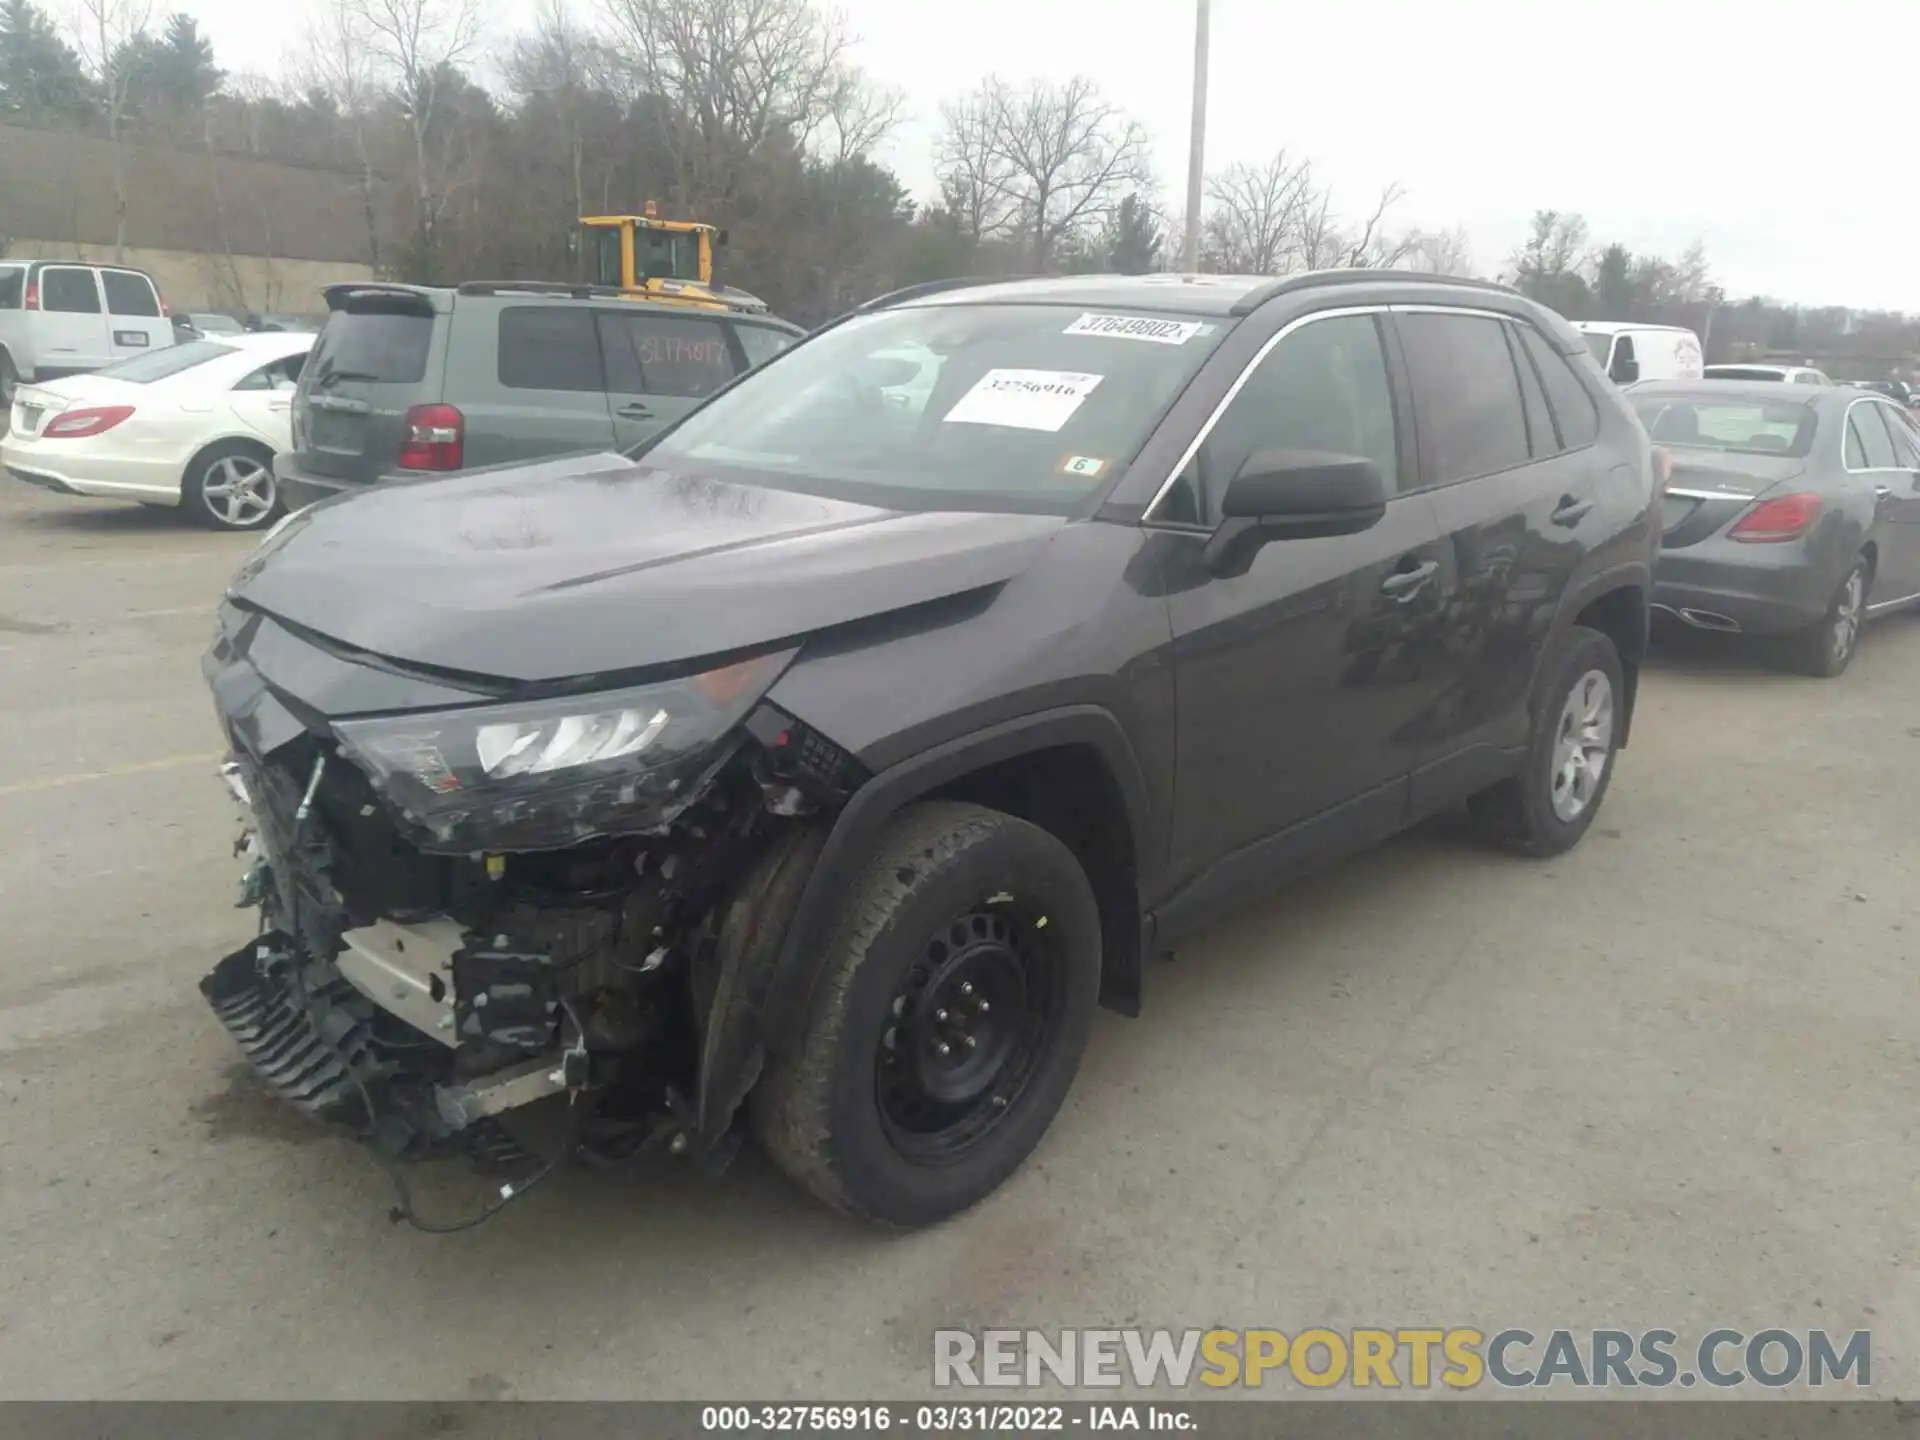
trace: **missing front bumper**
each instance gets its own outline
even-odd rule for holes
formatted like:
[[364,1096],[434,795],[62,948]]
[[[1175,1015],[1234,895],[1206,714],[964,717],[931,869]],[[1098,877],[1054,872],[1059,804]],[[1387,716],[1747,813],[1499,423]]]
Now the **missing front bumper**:
[[393,1057],[409,1053],[393,1039],[399,1021],[377,1007],[330,964],[301,963],[287,934],[269,931],[223,958],[202,981],[199,989],[263,1083],[278,1098],[314,1120],[347,1131],[390,1157],[408,1159],[462,1153],[489,1169],[512,1170],[541,1162],[500,1124],[500,1115],[567,1092],[580,1078],[578,1056],[559,1053],[462,1083],[412,1072]]

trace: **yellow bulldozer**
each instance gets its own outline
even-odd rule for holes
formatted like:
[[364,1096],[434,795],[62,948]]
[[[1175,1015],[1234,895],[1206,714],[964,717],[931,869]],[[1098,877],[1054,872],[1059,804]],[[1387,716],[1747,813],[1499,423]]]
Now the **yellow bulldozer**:
[[586,216],[578,220],[578,240],[591,284],[618,289],[631,296],[710,310],[767,311],[766,303],[742,290],[714,283],[715,250],[727,245],[727,232],[705,223],[659,218],[656,202],[647,201],[642,214]]

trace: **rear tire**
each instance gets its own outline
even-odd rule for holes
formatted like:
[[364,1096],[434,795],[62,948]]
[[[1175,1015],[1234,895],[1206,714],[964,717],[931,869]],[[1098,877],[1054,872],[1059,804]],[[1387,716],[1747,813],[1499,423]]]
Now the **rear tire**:
[[264,447],[244,441],[226,441],[207,448],[190,461],[182,483],[182,508],[201,524],[220,530],[245,531],[262,529],[284,513],[272,468],[272,454]]
[[816,1197],[844,1213],[901,1227],[931,1224],[970,1206],[1000,1185],[1035,1148],[1065,1098],[1088,1039],[1100,981],[1101,943],[1096,897],[1076,858],[1056,836],[1013,816],[969,804],[932,802],[910,807],[891,822],[840,904],[802,1039],[788,1054],[773,1057],[749,1102],[754,1130],[777,1166]]
[[1573,627],[1545,674],[1523,771],[1471,797],[1468,807],[1478,829],[1489,840],[1520,853],[1541,858],[1562,854],[1577,845],[1593,821],[1611,782],[1625,695],[1618,652],[1609,636],[1587,627]]
[[1846,671],[1857,649],[1860,631],[1865,621],[1866,599],[1872,573],[1865,555],[1857,557],[1832,598],[1825,614],[1817,623],[1787,640],[1788,657],[1796,671],[1817,678],[1835,679]]
[[0,350],[0,408],[9,413],[0,419],[0,426],[10,422],[10,411],[19,382],[18,372],[9,354]]

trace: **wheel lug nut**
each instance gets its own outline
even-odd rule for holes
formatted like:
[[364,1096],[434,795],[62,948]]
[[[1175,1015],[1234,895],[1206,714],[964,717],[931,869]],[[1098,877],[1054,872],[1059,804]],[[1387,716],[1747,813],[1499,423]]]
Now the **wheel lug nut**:
[[977,1043],[976,1037],[969,1035],[964,1040],[965,1047],[970,1050],[976,1047]]
[[976,1014],[987,1014],[990,1010],[990,1006],[988,1000],[982,999],[977,1003]]
[[960,993],[964,996],[970,996],[973,992],[973,987],[970,982],[963,982],[960,987]]
[[937,1022],[946,1022],[949,1018],[949,1012],[944,1008],[936,1010],[934,1017]]

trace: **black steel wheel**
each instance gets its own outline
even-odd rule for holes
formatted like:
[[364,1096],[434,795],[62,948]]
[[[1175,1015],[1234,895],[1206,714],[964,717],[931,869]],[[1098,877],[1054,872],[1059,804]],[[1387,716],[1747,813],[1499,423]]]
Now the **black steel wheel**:
[[1064,971],[1043,926],[1047,919],[1009,896],[993,908],[965,913],[927,939],[923,961],[912,966],[890,1005],[893,1021],[882,1034],[876,1053],[877,1102],[888,1137],[899,1151],[930,1165],[958,1160],[983,1140],[1018,1101],[1057,1034],[1064,1011]]
[[791,1054],[774,1055],[750,1103],[755,1129],[775,1163],[816,1196],[849,1213],[901,1226],[929,1224],[969,1206],[996,1188],[1035,1148],[1066,1095],[1085,1045],[1098,994],[1101,950],[1098,912],[1091,886],[1071,851],[1053,835],[1016,817],[964,803],[936,802],[913,806],[889,824],[844,898],[801,1041]]

